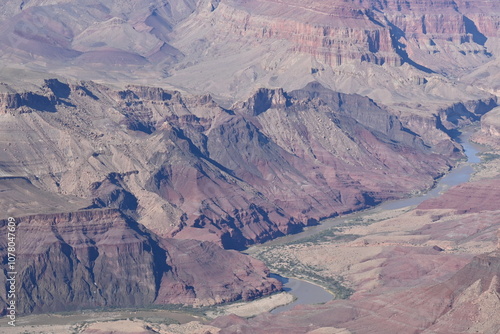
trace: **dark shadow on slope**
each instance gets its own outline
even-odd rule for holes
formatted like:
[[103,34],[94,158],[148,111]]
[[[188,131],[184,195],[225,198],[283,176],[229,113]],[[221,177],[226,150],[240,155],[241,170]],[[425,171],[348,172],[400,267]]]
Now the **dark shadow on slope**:
[[37,111],[50,112],[57,112],[55,105],[56,105],[57,101],[46,96],[30,92],[28,92],[25,98],[20,102],[20,106],[24,105],[32,109]]
[[68,84],[63,83],[56,79],[46,79],[45,82],[45,86],[50,89],[57,98],[67,98],[70,96],[71,90]]
[[168,251],[161,246],[161,239],[157,235],[150,231],[145,227],[126,215],[124,215],[124,218],[127,222],[130,228],[143,237],[148,241],[143,244],[145,251],[149,251],[152,253],[154,262],[155,289],[155,300],[158,296],[158,293],[160,288],[162,279],[164,274],[172,270],[172,267],[168,265],[167,260],[169,256]]
[[405,33],[399,28],[390,22],[386,22],[390,29],[390,34],[394,50],[402,59],[405,62],[419,70],[426,73],[436,73],[429,68],[417,63],[410,58],[405,49],[403,48],[407,46],[399,41],[401,38],[405,38]]
[[194,144],[190,138],[185,135],[183,130],[178,128],[174,128],[174,131],[178,138],[184,140],[188,143],[191,153],[192,153],[197,157],[205,160],[219,169],[230,175],[240,181],[243,181],[239,177],[235,175],[234,171],[222,165],[218,162],[210,158],[201,152],[201,150]]
[[[271,273],[270,276],[272,278],[276,279],[282,283],[284,285],[287,284],[289,281],[289,279],[280,275]],[[283,288],[282,290],[286,292],[290,292],[291,290],[291,288],[285,287],[283,285]]]
[[440,130],[449,135],[451,139],[456,140],[461,134],[461,132],[457,129],[447,129],[443,124],[439,116],[436,116],[436,128]]
[[77,86],[77,90],[81,90],[82,91],[88,96],[94,100],[99,100],[99,98],[90,91],[90,90],[83,86]]
[[372,9],[366,9],[364,13],[369,20],[375,24],[381,27],[385,28],[385,27],[381,22],[376,19]]
[[473,41],[477,44],[484,46],[487,40],[487,37],[479,31],[477,27],[474,22],[464,15],[463,17],[465,28],[467,33],[471,34],[472,36]]

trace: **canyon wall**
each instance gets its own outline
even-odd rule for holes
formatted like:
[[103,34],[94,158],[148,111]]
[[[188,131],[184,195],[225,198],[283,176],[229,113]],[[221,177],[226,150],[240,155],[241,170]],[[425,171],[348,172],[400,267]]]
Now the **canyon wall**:
[[[24,94],[20,102],[4,107],[2,126],[6,135],[2,143],[7,151],[2,171],[8,175],[37,175],[29,178],[34,186],[66,196],[76,196],[91,201],[89,208],[115,208],[121,210],[162,236],[213,241],[227,248],[238,248],[298,231],[322,218],[357,210],[387,200],[429,188],[453,163],[460,155],[450,138],[439,138],[440,148],[428,139],[424,141],[402,125],[396,116],[366,97],[336,93],[316,83],[288,93],[281,90],[261,89],[245,102],[236,103],[231,109],[221,108],[209,95],[191,96],[155,88],[132,86],[124,90],[115,90],[93,83],[65,84],[56,80],[49,80],[36,92]],[[30,96],[53,96],[49,110],[32,108]]]
[[[414,333],[497,333],[500,326],[500,320],[496,315],[500,302],[500,212],[497,204],[500,196],[497,190],[498,178],[485,179],[454,187],[438,197],[426,200],[416,208],[405,212],[365,216],[363,222],[346,228],[346,233],[357,233],[359,238],[352,241],[326,241],[300,245],[281,245],[275,248],[289,248],[283,253],[293,258],[297,267],[303,268],[307,265],[335,275],[342,275],[357,291],[347,300],[336,300],[320,305],[299,305],[290,310],[277,314],[264,313],[253,318],[244,320],[233,316],[224,316],[216,319],[210,324],[221,329],[221,333],[286,333],[315,333],[343,331],[347,333],[385,333],[389,332]],[[367,224],[367,220],[378,216],[385,218]],[[343,259],[350,257],[358,258],[350,262]]]
[[[157,304],[208,305],[237,300],[248,300],[280,290],[282,283],[269,277],[269,271],[261,262],[233,251],[226,251],[212,243],[189,240],[162,239],[118,211],[111,209],[99,209],[55,214],[45,214],[16,218],[16,297],[18,314],[65,311],[107,307],[135,307]],[[1,257],[7,258],[7,242],[5,237],[1,242]],[[1,276],[2,302],[6,292],[6,275]],[[7,234],[7,220],[0,220],[0,229]],[[4,305],[2,313],[7,311]]]
[[492,146],[492,147],[496,148],[500,147],[500,124],[499,120],[500,116],[500,108],[496,108],[489,113],[481,118],[481,128],[479,132],[474,135],[473,140],[479,143]]
[[[391,66],[399,66],[406,62],[426,72],[439,71],[449,71],[458,67],[475,67],[489,60],[491,55],[484,45],[489,37],[498,37],[498,17],[494,14],[492,2],[470,2],[458,3],[447,1],[425,1],[416,3],[393,1],[366,1],[354,2],[336,1],[332,2],[318,1],[299,2],[292,0],[286,1],[222,1],[208,12],[199,11],[182,23],[198,30],[198,36],[204,35],[201,29],[220,33],[211,37],[217,41],[222,39],[246,45],[264,43],[269,40],[288,40],[288,52],[308,54],[320,62],[334,67],[347,63],[369,62],[381,65],[386,63]],[[182,30],[179,39],[193,34]],[[216,48],[209,48],[205,53],[216,52]],[[197,28],[190,20],[198,20]],[[183,50],[183,42],[178,45]],[[221,37],[220,32],[226,32]]]

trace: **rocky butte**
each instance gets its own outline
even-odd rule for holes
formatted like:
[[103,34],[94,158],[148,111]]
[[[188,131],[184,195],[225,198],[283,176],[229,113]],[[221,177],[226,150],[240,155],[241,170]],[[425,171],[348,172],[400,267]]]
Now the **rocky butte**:
[[[426,191],[464,156],[456,137],[462,126],[481,120],[481,129],[474,137],[477,142],[498,146],[499,5],[493,0],[349,1],[235,0],[13,1],[0,4],[0,200],[2,232],[10,215],[18,220],[20,313],[52,312],[70,309],[175,304],[203,305],[256,298],[281,289],[263,263],[235,250],[299,231],[324,219],[364,209],[390,199],[406,197]],[[462,267],[445,270],[439,282],[423,275],[408,291],[394,289],[394,280],[383,281],[384,293],[358,294],[359,299],[302,307],[282,316],[262,315],[250,320],[223,317],[212,324],[229,333],[239,330],[255,333],[271,325],[278,332],[306,331],[338,326],[357,332],[395,328],[402,332],[449,331],[464,332],[468,324],[460,322],[468,312],[478,319],[488,319],[488,314],[470,305],[496,305],[498,251],[481,254],[449,255]],[[454,189],[411,212],[412,217],[435,218],[425,230],[409,229],[405,232],[442,236],[442,209],[472,231],[473,217],[494,226],[498,181],[494,162],[487,165],[488,177]],[[416,251],[405,243],[394,254],[416,253],[449,260],[436,248]],[[404,256],[388,256],[386,269],[402,268]],[[477,244],[492,242],[487,228]],[[5,259],[6,239],[0,239],[0,252]],[[494,330],[497,323],[489,322],[479,330]],[[376,232],[367,239],[384,237]],[[317,328],[304,328],[313,322]]]

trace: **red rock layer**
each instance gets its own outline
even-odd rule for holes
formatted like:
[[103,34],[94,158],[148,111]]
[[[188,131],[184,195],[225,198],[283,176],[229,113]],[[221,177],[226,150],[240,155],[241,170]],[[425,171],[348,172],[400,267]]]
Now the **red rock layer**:
[[[167,7],[163,1],[154,1],[154,4],[131,3],[119,5],[115,1],[97,6],[87,1],[65,5],[69,10],[56,14],[51,7],[40,2],[21,7],[5,4],[3,10],[15,14],[5,18],[4,26],[0,27],[2,48],[22,61],[29,61],[41,57],[50,63],[56,60],[84,66],[88,64],[107,67],[126,66],[133,68],[160,62],[169,68],[184,56],[167,43],[178,38],[180,44],[187,43],[181,39],[192,34],[191,27],[200,28],[198,41],[209,41],[207,45],[217,45],[211,52],[218,52],[227,44],[235,41],[247,45],[259,45],[264,41],[288,41],[288,52],[311,55],[322,63],[336,66],[347,63],[370,62],[398,66],[405,62],[426,69],[449,71],[454,67],[475,67],[491,57],[484,45],[488,38],[498,37],[499,26],[498,7],[494,1],[431,1],[380,1],[376,0],[354,1],[331,1],[261,0],[239,1],[226,0],[209,2],[174,1]],[[188,22],[184,31],[175,29],[179,22]],[[79,21],[78,28],[71,25],[75,20]],[[51,22],[42,25],[38,22]]]
[[[472,2],[434,1],[386,1],[382,2],[373,0],[356,2],[336,1],[312,1],[300,2],[293,0],[280,1],[266,0],[253,0],[244,2],[230,1],[221,1],[212,13],[195,16],[198,21],[210,20],[210,30],[212,35],[220,31],[231,31],[231,35],[224,36],[225,40],[254,44],[269,40],[289,41],[291,52],[309,54],[322,63],[337,66],[345,63],[370,62],[398,66],[406,62],[425,70],[450,71],[454,67],[475,67],[488,60],[490,55],[484,45],[488,37],[497,37],[499,23],[497,6],[491,1]],[[218,34],[215,39],[221,39]]]
[[222,329],[221,333],[306,333],[334,328],[344,328],[353,333],[483,333],[494,334],[500,331],[500,318],[496,317],[500,304],[500,235],[498,215],[499,180],[484,180],[452,188],[438,198],[423,203],[416,212],[435,208],[444,209],[455,209],[467,214],[451,220],[436,216],[437,222],[429,224],[414,232],[415,236],[429,235],[433,241],[451,241],[457,247],[466,242],[479,242],[497,245],[497,249],[490,253],[473,256],[465,252],[447,252],[439,247],[422,246],[410,247],[388,247],[375,258],[381,260],[377,279],[381,286],[356,293],[348,300],[339,300],[320,305],[297,306],[290,311],[278,315],[262,314],[250,320],[222,317],[215,320],[212,324]]
[[475,182],[462,184],[451,189],[438,198],[425,201],[418,206],[417,209],[425,210],[432,209],[453,209],[464,213],[473,212],[499,210],[500,196],[500,180],[496,179],[488,179]]
[[279,315],[264,314],[247,321],[230,317],[220,317],[211,324],[222,329],[220,333],[308,333],[313,330],[327,327],[345,328],[354,333],[467,333],[470,329],[475,327],[483,333],[496,333],[500,328],[500,320],[494,316],[496,307],[500,305],[500,287],[499,283],[500,271],[500,252],[475,257],[472,261],[450,278],[438,284],[424,285],[401,291],[394,290],[383,293],[376,293],[363,299],[346,301],[335,301],[322,305],[297,306],[292,310]]
[[[178,92],[139,86],[117,91],[90,82],[77,85],[64,84],[56,80],[50,80],[36,94],[56,96],[50,111],[27,107],[31,102],[27,99],[24,106],[7,108],[2,125],[10,135],[4,140],[6,171],[15,175],[37,175],[36,185],[50,190],[92,199],[91,208],[117,208],[135,217],[159,234],[176,238],[206,240],[219,243],[228,248],[238,248],[298,231],[322,218],[363,208],[387,199],[397,198],[430,187],[458,156],[450,139],[445,140],[448,145],[435,147],[405,128],[396,116],[366,97],[336,93],[314,82],[303,89],[287,93],[279,89],[261,89],[245,102],[238,103],[230,109],[221,108],[210,96],[184,96]],[[26,107],[31,113],[19,113]]]
[[[234,251],[227,251],[212,243],[189,240],[162,239],[116,210],[104,209],[32,216],[16,218],[16,298],[18,314],[60,311],[101,307],[126,307],[162,304],[208,305],[241,299],[248,300],[280,290],[281,284],[276,280],[268,277],[269,271],[261,262]],[[1,275],[3,314],[7,305],[5,298],[6,275]],[[0,247],[2,257],[7,257],[7,238],[3,238]],[[7,220],[0,220],[0,228],[7,236]]]

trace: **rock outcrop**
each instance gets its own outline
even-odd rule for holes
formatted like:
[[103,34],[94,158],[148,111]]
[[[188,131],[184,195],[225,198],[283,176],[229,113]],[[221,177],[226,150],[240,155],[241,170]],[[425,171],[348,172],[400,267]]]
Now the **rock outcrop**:
[[[288,52],[312,55],[322,63],[336,66],[351,62],[368,62],[398,66],[405,62],[426,69],[421,63],[434,65],[434,69],[449,68],[464,60],[471,65],[483,63],[490,55],[484,45],[489,37],[498,37],[496,11],[492,1],[468,2],[430,1],[410,2],[390,1],[382,2],[374,0],[348,3],[340,1],[309,1],[299,3],[295,1],[203,1],[198,4],[191,1],[180,1],[167,5],[162,1],[157,0],[146,6],[128,2],[118,5],[116,1],[96,6],[88,1],[65,5],[69,9],[55,18],[51,9],[54,5],[37,2],[15,8],[5,4],[4,12],[10,12],[13,20],[30,26],[29,31],[24,31],[17,25],[4,25],[2,42],[9,50],[26,59],[35,54],[52,62],[54,56],[63,61],[74,61],[82,65],[90,63],[112,66],[119,65],[143,65],[161,58],[164,64],[175,64],[183,55],[168,43],[179,35],[188,39],[193,32],[174,30],[180,24],[218,33],[209,38],[218,42],[222,39],[226,43],[232,41],[255,45],[270,40],[288,42]],[[79,26],[72,29],[68,22],[75,19],[75,12],[86,12],[79,16]],[[44,19],[53,23],[37,27]],[[431,59],[440,59],[439,64],[432,64]],[[198,33],[201,44],[203,34]],[[229,32],[225,37],[221,32]]]
[[[209,305],[236,300],[249,300],[281,289],[281,283],[269,277],[269,271],[261,262],[233,251],[226,251],[212,243],[189,240],[162,239],[115,209],[97,209],[67,213],[38,215],[16,218],[16,289],[17,314],[62,311],[102,307],[128,307],[161,304]],[[1,256],[6,259],[7,253],[6,237],[1,243]],[[6,276],[2,275],[1,292],[5,299]],[[2,231],[7,232],[7,220],[0,221]]]
[[[211,324],[221,329],[221,333],[260,333],[275,332],[306,333],[325,328],[345,328],[354,333],[497,333],[500,328],[500,320],[496,315],[500,306],[500,241],[498,196],[499,180],[495,178],[467,183],[450,189],[438,197],[426,201],[408,213],[374,223],[368,227],[366,238],[358,243],[346,242],[345,248],[354,250],[345,251],[335,243],[317,243],[309,247],[302,245],[299,251],[288,250],[300,267],[331,261],[342,261],[334,257],[359,256],[359,260],[341,270],[355,285],[356,291],[349,300],[337,300],[321,305],[301,305],[277,315],[262,314],[250,320],[236,319],[225,316],[214,320]],[[364,228],[350,228],[349,232],[362,233]],[[318,265],[322,272],[328,271],[328,265]],[[328,255],[318,260],[318,257],[328,249]],[[421,221],[412,220],[412,216],[425,218]],[[304,262],[305,257],[300,252],[309,254],[309,260]]]
[[5,172],[14,175],[37,175],[32,180],[33,184],[45,190],[89,199],[92,203],[88,208],[118,208],[163,236],[214,241],[228,248],[238,248],[294,232],[323,218],[367,207],[385,200],[405,196],[409,193],[426,189],[453,164],[458,155],[452,141],[448,139],[449,149],[434,146],[403,126],[396,115],[366,97],[336,93],[314,82],[301,90],[286,92],[282,90],[261,89],[245,102],[238,103],[229,109],[221,108],[209,95],[190,96],[157,88],[134,86],[118,91],[90,82],[70,84],[51,79],[40,90],[50,90],[57,98],[53,113],[41,112],[35,108],[28,108],[31,113],[19,112],[23,107],[5,109],[3,128],[9,133],[2,145],[7,152],[5,159]]
[[265,43],[269,40],[286,41],[290,52],[310,55],[321,63],[336,67],[346,63],[370,62],[381,65],[399,66],[404,63],[408,63],[426,72],[449,70],[465,62],[469,66],[476,66],[488,60],[491,55],[484,45],[489,37],[498,37],[498,32],[495,27],[498,22],[493,3],[486,1],[472,4],[468,2],[430,1],[410,2],[390,1],[382,2],[373,0],[357,2],[328,1],[317,1],[299,2],[291,1],[248,1],[244,2],[222,1],[209,13],[201,11],[186,20],[182,25],[191,25],[191,19],[198,21],[199,35],[203,35],[201,28],[210,31],[232,31],[231,36],[223,36],[235,43],[241,42],[248,44]]
[[481,144],[489,145],[495,148],[500,148],[500,108],[495,108],[486,115],[481,118],[481,129],[473,138],[473,140]]
[[[420,103],[430,97],[454,102],[461,99],[464,90],[473,95],[484,93],[454,80],[494,61],[496,52],[495,41],[498,37],[498,8],[493,1],[385,1],[369,0],[352,2],[340,1],[256,1],[170,1],[156,0],[148,2],[114,1],[99,4],[86,0],[75,3],[50,3],[39,1],[14,5],[2,4],[1,46],[0,59],[8,68],[13,67],[9,80],[17,82],[15,64],[22,68],[36,67],[45,72],[116,83],[120,72],[127,73],[128,83],[151,83],[185,88],[202,93],[211,92],[227,98],[247,98],[252,91],[260,87],[282,87],[288,90],[296,89],[315,79],[332,89],[350,93],[356,92],[376,99],[388,97],[389,92],[399,91],[393,98]],[[491,75],[485,66],[476,80]],[[428,101],[426,107],[441,108]],[[39,61],[45,63],[44,68],[38,66]],[[57,11],[59,5],[65,10]]]
[[[237,0],[63,1],[5,1],[0,6],[0,82],[0,186],[0,219],[12,215],[18,219],[18,302],[20,314],[89,308],[173,303],[203,305],[258,297],[281,288],[262,263],[227,249],[238,249],[300,230],[323,219],[425,191],[462,156],[459,145],[450,138],[459,127],[482,118],[482,130],[475,140],[487,144],[500,144],[497,102],[500,11],[496,0],[357,0]],[[417,210],[449,209],[447,213],[462,215],[452,224],[436,212],[436,221],[401,237],[417,241],[440,240],[415,252],[396,245],[386,257],[376,284],[399,279],[398,290],[373,291],[357,299],[318,306],[302,306],[283,316],[262,315],[250,320],[226,317],[213,322],[225,332],[369,332],[473,331],[492,334],[499,328],[498,317],[487,310],[499,308],[498,252],[478,256],[451,278],[449,268],[473,258],[467,254],[455,263],[449,253],[453,242],[491,242],[499,196],[497,179],[459,186],[433,202],[424,202]],[[2,280],[0,298],[4,306],[5,284]],[[3,260],[7,249],[4,239],[0,243]],[[433,281],[421,284],[427,272]],[[418,261],[406,263],[412,252]],[[372,239],[382,240],[384,231]]]

